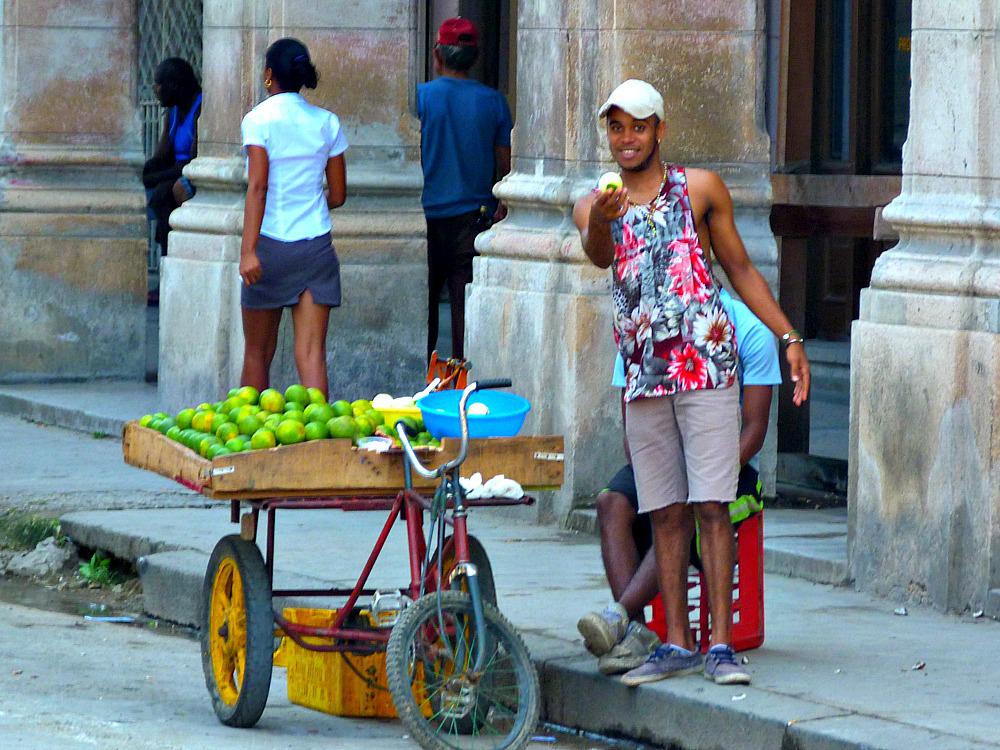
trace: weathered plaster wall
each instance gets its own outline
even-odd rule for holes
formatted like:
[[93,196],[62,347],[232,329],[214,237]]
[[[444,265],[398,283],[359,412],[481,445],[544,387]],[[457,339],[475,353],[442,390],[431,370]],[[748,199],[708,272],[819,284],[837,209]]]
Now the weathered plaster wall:
[[1000,3],[969,0],[945,4],[916,0],[913,18],[913,59],[910,132],[904,151],[903,192],[884,213],[900,234],[900,244],[877,261],[870,289],[863,292],[861,317],[852,330],[851,444],[849,497],[851,569],[859,586],[883,593],[930,602],[939,608],[959,611],[991,606],[1000,615],[1000,238],[1000,86],[997,67]]
[[0,381],[96,377],[141,377],[144,371],[145,297],[145,222],[138,168],[141,164],[135,94],[135,7],[126,0],[84,0],[71,4],[49,0],[9,0],[0,6],[0,43],[4,72],[0,80],[0,299],[4,308],[0,320]]
[[[197,196],[172,215],[173,231],[162,283],[161,308],[160,390],[165,401],[173,406],[224,391],[238,380],[242,359],[238,266],[246,163],[240,153],[239,125],[243,115],[263,98],[263,54],[270,43],[283,36],[295,36],[308,45],[321,76],[318,89],[303,92],[310,101],[340,114],[350,146],[347,153],[348,203],[333,213],[333,240],[341,261],[344,295],[342,308],[332,311],[328,344],[331,396],[368,397],[381,390],[410,393],[422,382],[426,313],[426,262],[424,258],[424,223],[419,201],[418,127],[410,112],[411,92],[415,84],[415,16],[410,2],[395,0],[361,4],[336,4],[256,0],[206,1],[204,39],[206,108],[200,124],[202,150],[186,171],[200,188]],[[271,382],[283,386],[296,381],[289,315],[285,316]],[[191,306],[189,289],[203,287],[207,304]],[[201,356],[192,359],[191,336]]]
[[[762,127],[763,17],[755,0],[734,3],[708,0],[672,4],[669,14],[653,4],[585,0],[561,3],[554,0],[519,4],[517,118],[514,136],[514,170],[495,190],[510,205],[510,217],[479,238],[475,281],[468,294],[467,352],[483,375],[512,375],[517,390],[533,400],[526,430],[566,435],[567,482],[562,491],[539,506],[541,517],[563,519],[575,502],[591,500],[623,461],[617,393],[609,386],[614,350],[611,332],[610,274],[595,268],[585,259],[571,215],[573,201],[591,187],[600,173],[613,166],[594,113],[616,84],[629,77],[645,78],[659,88],[667,103],[667,133],[662,148],[665,159],[719,169],[732,189],[737,206],[737,223],[753,258],[772,284],[776,285],[776,247],[768,225],[770,198],[768,141]],[[773,441],[763,456],[765,476],[773,476]]]

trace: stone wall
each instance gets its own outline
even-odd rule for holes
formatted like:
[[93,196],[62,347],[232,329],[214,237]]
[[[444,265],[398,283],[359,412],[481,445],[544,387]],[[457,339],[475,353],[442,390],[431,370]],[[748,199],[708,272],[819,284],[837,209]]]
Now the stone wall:
[[[423,216],[420,208],[419,127],[411,113],[416,71],[416,16],[410,2],[391,0],[361,4],[337,4],[251,0],[206,2],[204,23],[205,112],[200,121],[200,156],[185,170],[199,188],[198,195],[173,214],[169,254],[161,284],[160,392],[169,406],[199,401],[238,382],[242,361],[238,266],[246,164],[240,153],[240,120],[264,96],[262,78],[264,52],[271,41],[291,35],[307,43],[321,76],[318,89],[302,92],[311,102],[339,113],[351,148],[347,153],[348,202],[333,214],[333,240],[342,264],[344,305],[331,313],[328,353],[331,396],[368,397],[381,390],[410,393],[422,382],[426,317],[426,271]],[[286,313],[271,380],[282,387],[297,380],[291,346],[290,318]]]
[[[721,172],[732,190],[737,206],[737,222],[751,256],[775,287],[777,251],[768,223],[770,196],[768,139],[763,129],[763,17],[756,0],[677,2],[667,14],[654,4],[595,0],[563,2],[550,1],[519,4],[517,111],[513,148],[514,170],[494,191],[510,206],[510,217],[479,238],[474,282],[468,293],[467,353],[481,376],[511,375],[516,389],[534,403],[525,431],[565,434],[567,477],[563,491],[539,505],[543,519],[563,519],[575,503],[591,500],[623,461],[618,393],[609,386],[613,358],[609,273],[594,268],[583,254],[571,215],[574,200],[592,187],[599,173],[613,166],[595,118],[596,110],[616,84],[629,77],[647,78],[664,94],[668,110],[663,156],[670,161],[708,166]],[[774,475],[773,429],[762,467],[768,479]]]
[[9,0],[1,5],[0,32],[4,71],[0,84],[0,297],[3,307],[0,323],[0,381],[70,379],[96,377],[142,378],[144,371],[146,267],[144,200],[138,173],[141,162],[135,76],[135,3],[127,0],[81,0],[72,4],[50,0]]
[[1000,175],[1000,92],[997,39],[1000,5],[996,2],[915,0],[913,15],[913,57],[910,130],[904,152],[903,192],[883,213],[900,234],[900,245],[879,257],[870,289],[863,291],[861,317],[852,330],[851,439],[849,501],[851,570],[859,586],[893,596],[929,602],[939,608],[959,611],[989,607],[1000,616]]

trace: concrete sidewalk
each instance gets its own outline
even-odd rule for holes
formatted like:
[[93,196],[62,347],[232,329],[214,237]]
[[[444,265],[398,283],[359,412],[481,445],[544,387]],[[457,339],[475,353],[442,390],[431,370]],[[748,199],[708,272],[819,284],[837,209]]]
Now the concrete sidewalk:
[[[695,676],[629,689],[597,673],[595,660],[584,651],[574,624],[581,613],[605,605],[607,595],[596,538],[591,534],[519,523],[508,510],[502,515],[483,509],[474,511],[469,525],[491,555],[501,609],[524,633],[540,670],[547,720],[597,732],[619,734],[674,748],[772,748],[784,750],[828,750],[836,748],[1000,748],[1000,690],[988,667],[1000,625],[988,619],[956,618],[913,606],[905,618],[892,614],[896,604],[849,590],[773,574],[783,566],[802,574],[802,560],[842,559],[844,518],[836,512],[766,511],[766,640],[762,648],[748,654],[755,681],[752,687],[722,688]],[[11,502],[37,484],[43,492],[63,489],[47,508],[92,508],[63,514],[63,529],[80,544],[105,549],[139,565],[150,611],[180,622],[193,621],[209,552],[220,537],[238,530],[229,523],[228,508],[120,463],[120,447],[112,440],[93,440],[87,419],[126,420],[155,407],[155,389],[140,386],[131,391],[119,384],[19,387],[0,388],[0,409],[36,420],[69,423],[86,432],[73,433],[2,418],[17,446],[8,476],[0,477],[0,496]],[[381,525],[378,513],[311,512],[278,514],[277,584],[290,586],[304,581],[344,582],[359,569]],[[371,581],[377,586],[399,586],[404,552],[402,529],[397,527]],[[81,491],[88,500],[81,506],[73,493]],[[100,500],[100,487],[107,487],[110,499]]]

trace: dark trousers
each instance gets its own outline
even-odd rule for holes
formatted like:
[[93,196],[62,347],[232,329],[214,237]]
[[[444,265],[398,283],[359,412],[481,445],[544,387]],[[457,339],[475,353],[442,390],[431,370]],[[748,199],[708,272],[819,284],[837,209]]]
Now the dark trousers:
[[465,300],[465,286],[473,281],[473,258],[477,255],[474,245],[475,237],[490,225],[484,212],[477,210],[452,217],[426,219],[428,252],[428,324],[427,353],[428,361],[436,346],[439,330],[439,303],[442,290],[447,283],[451,308],[451,319],[452,357],[464,359]]

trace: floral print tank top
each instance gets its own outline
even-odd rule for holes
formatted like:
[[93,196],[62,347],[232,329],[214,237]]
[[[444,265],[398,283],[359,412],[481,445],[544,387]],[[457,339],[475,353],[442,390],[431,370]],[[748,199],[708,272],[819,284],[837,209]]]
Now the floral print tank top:
[[725,311],[719,295],[720,287],[706,258],[697,233],[684,168],[672,164],[666,168],[662,189],[650,205],[630,205],[625,215],[610,225],[615,251],[613,270],[614,335],[626,368],[625,400],[672,395],[681,391],[731,387],[737,379],[737,354],[734,328]]

